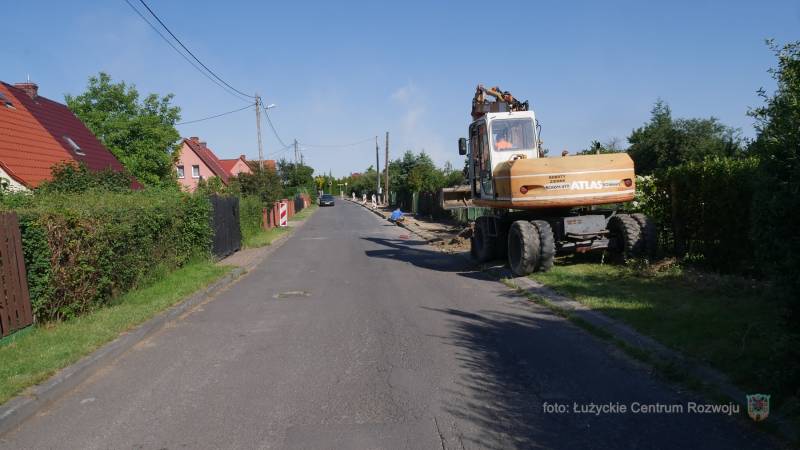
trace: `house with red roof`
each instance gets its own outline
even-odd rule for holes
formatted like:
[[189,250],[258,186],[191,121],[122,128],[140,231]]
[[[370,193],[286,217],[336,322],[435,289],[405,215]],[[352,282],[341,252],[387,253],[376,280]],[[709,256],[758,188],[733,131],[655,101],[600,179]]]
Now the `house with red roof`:
[[274,160],[263,160],[263,164],[266,169],[274,172],[277,171],[276,165],[276,161]]
[[208,179],[212,177],[218,177],[224,185],[228,185],[231,175],[224,167],[221,161],[207,145],[206,141],[201,141],[197,136],[183,139],[179,158],[176,164],[176,168],[178,180],[184,188],[190,191],[194,191],[201,179]]
[[[179,159],[176,163],[176,169],[178,180],[187,191],[195,191],[200,180],[218,177],[224,185],[228,185],[231,179],[236,177],[240,173],[252,173],[259,161],[246,160],[245,155],[241,155],[237,158],[231,159],[219,159],[208,145],[197,137],[183,138]],[[270,170],[276,171],[276,162],[272,160],[264,160],[264,167]]]
[[109,168],[116,171],[124,171],[123,166],[116,158],[65,105],[38,95],[38,85],[31,82],[19,83],[12,85],[0,81],[0,178],[13,189],[21,190],[32,189],[51,177],[51,168],[58,163],[72,161],[85,164],[90,170],[100,171]]
[[[224,167],[233,178],[240,173],[252,173],[257,168],[259,163],[258,160],[247,160],[244,154],[239,157],[241,158],[233,159],[222,159],[221,161]],[[275,172],[277,169],[275,160],[263,160],[263,165],[265,169]]]
[[231,177],[235,177],[240,173],[252,173],[252,170],[246,159],[245,155],[240,155],[240,157],[233,159],[221,159],[220,161],[223,167],[228,173]]

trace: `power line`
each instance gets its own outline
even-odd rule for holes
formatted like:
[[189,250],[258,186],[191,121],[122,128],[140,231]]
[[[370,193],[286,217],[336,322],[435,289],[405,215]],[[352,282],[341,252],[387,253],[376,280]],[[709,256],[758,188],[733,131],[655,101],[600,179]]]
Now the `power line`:
[[268,153],[268,156],[273,156],[273,157],[279,154],[284,153],[288,150],[292,148],[295,145],[292,143],[274,152]]
[[255,98],[254,96],[245,93],[235,88],[228,83],[211,70],[190,51],[152,10],[144,0],[139,0],[139,1],[161,25],[175,40],[187,53],[213,76],[229,88],[241,95],[248,98]]
[[234,92],[230,90],[224,85],[212,77],[182,52],[152,23],[128,0],[124,0],[133,11],[157,33],[170,47],[199,72],[226,92],[238,99],[244,101],[241,97]]
[[268,123],[272,131],[279,143],[285,147],[287,147],[294,144],[287,145],[283,140],[282,140],[277,131],[272,121],[271,120],[268,110],[268,108],[264,107],[263,103],[261,104],[262,108],[264,112]]
[[253,106],[255,104],[251,104],[244,107],[234,110],[218,114],[200,119],[199,119],[178,123],[175,125],[182,125],[200,122],[216,118],[227,115],[247,109]]
[[345,144],[313,144],[301,143],[307,147],[318,147],[337,148],[354,146],[371,140],[375,138],[371,136],[371,137],[366,138],[356,142]]

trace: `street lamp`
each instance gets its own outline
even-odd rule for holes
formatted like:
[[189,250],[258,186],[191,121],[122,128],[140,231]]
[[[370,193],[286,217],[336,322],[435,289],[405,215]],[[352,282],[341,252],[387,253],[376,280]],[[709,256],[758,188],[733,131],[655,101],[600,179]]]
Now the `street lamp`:
[[255,105],[257,126],[258,146],[259,169],[263,170],[263,151],[261,133],[261,108],[263,107],[266,114],[266,110],[277,106],[275,104],[271,104],[265,107],[263,105],[261,102],[261,98],[256,92],[255,99]]

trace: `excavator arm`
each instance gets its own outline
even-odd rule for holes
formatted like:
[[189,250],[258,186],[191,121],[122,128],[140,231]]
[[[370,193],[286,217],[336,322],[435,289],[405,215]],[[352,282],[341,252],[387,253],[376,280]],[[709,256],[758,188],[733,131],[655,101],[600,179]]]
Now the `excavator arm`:
[[[474,120],[479,118],[488,112],[525,111],[529,110],[529,105],[528,101],[521,102],[515,98],[509,91],[502,91],[500,87],[485,88],[481,83],[476,87],[476,92],[472,104],[472,116]],[[494,97],[494,101],[489,101],[488,96]]]

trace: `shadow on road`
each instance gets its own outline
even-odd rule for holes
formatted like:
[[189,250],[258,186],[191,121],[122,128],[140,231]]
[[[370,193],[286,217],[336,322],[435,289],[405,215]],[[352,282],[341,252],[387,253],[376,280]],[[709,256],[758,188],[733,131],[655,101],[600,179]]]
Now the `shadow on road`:
[[451,272],[469,278],[487,280],[493,279],[490,275],[486,274],[474,263],[468,259],[430,249],[425,241],[408,239],[391,239],[375,237],[362,237],[362,239],[381,245],[383,249],[364,251],[368,257],[391,259],[410,263],[418,267],[443,272]]
[[448,392],[445,409],[460,421],[466,422],[482,431],[477,435],[463,436],[467,448],[562,448],[566,441],[560,430],[541,418],[542,391],[553,391],[543,374],[537,370],[537,360],[533,357],[531,343],[542,340],[546,332],[542,326],[547,319],[541,319],[528,315],[482,311],[477,313],[454,309],[424,308],[446,314],[450,317],[453,333],[443,339],[456,348],[458,362],[465,369],[462,376],[456,381],[458,388],[453,392]]
[[[453,308],[422,308],[448,316],[450,334],[437,337],[453,347],[458,362],[464,370],[455,380],[456,387],[446,392],[445,410],[459,421],[468,425],[460,428],[481,430],[475,434],[468,431],[462,436],[467,448],[503,449],[508,448],[691,448],[700,445],[706,448],[773,448],[773,444],[764,436],[738,424],[735,419],[724,415],[673,413],[654,414],[618,413],[598,414],[573,412],[573,405],[600,404],[686,405],[688,401],[707,401],[692,394],[663,385],[644,368],[636,368],[625,359],[615,356],[608,346],[561,319],[546,312],[539,312],[522,302],[512,302],[500,311],[469,311]],[[545,403],[565,405],[566,413],[544,412]]]

